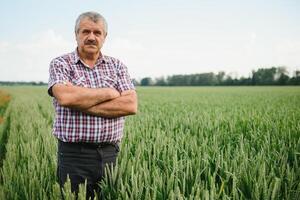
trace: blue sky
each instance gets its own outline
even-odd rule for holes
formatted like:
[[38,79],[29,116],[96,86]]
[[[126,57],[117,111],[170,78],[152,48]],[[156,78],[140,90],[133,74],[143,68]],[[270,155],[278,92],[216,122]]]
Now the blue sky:
[[76,46],[74,35],[74,24],[77,17],[80,13],[91,10],[99,12],[107,19],[109,28],[106,42],[103,49],[103,53],[120,59],[126,64],[132,77],[137,78],[148,76],[155,77],[176,74],[183,74],[224,71],[234,76],[248,76],[252,70],[261,67],[279,66],[286,65],[291,72],[300,68],[300,1],[295,0],[237,1],[229,0],[225,1],[209,0],[184,0],[139,1],[135,0],[121,1],[72,0],[61,1],[14,0],[10,1],[1,1],[0,8],[1,31],[0,36],[0,80],[23,81],[47,81],[49,62],[55,57],[74,50]]

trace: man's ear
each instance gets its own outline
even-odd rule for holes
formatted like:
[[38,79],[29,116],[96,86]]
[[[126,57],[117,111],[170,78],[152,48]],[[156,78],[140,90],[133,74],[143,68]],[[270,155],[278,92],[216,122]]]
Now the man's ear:
[[75,39],[77,43],[78,43],[78,42],[77,38],[78,34],[75,30]]

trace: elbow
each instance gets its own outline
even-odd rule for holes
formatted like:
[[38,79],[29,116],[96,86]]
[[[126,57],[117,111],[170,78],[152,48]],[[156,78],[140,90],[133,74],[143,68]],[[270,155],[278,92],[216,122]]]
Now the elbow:
[[134,115],[137,114],[138,110],[138,106],[136,101],[132,102],[132,106],[131,104],[129,111],[130,115]]
[[128,115],[133,115],[137,114],[138,110],[137,101],[134,99],[130,100],[128,103],[127,101],[127,106],[123,108],[127,108],[125,109],[124,110],[127,116]]
[[133,115],[137,114],[138,110],[138,101],[136,92],[132,90],[128,90],[130,91],[126,91],[122,93],[121,92],[121,96],[126,96],[126,101],[123,102],[124,107],[122,106],[124,110],[123,110],[126,116],[127,115]]
[[135,92],[134,97],[132,100],[133,100],[132,103],[132,115],[133,115],[137,114],[138,110],[138,99],[136,94]]
[[73,104],[72,103],[70,99],[64,96],[61,96],[57,97],[58,104],[61,106],[65,107],[69,107]]
[[137,114],[137,110],[135,109],[131,109],[127,111],[127,115],[133,115]]
[[130,110],[130,114],[133,115],[137,114],[138,110],[136,105],[132,106],[132,108]]
[[64,107],[68,107],[72,105],[74,100],[67,90],[66,91],[66,86],[62,86],[61,84],[56,84],[55,86],[54,84],[52,91],[53,91],[53,95],[56,99],[59,105]]

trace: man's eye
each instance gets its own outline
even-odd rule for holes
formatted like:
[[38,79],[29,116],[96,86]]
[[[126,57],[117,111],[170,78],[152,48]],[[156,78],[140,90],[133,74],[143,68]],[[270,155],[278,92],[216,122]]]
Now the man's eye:
[[94,32],[94,34],[98,36],[102,35],[102,33],[100,32]]
[[84,34],[88,34],[90,32],[87,30],[83,30],[82,33]]

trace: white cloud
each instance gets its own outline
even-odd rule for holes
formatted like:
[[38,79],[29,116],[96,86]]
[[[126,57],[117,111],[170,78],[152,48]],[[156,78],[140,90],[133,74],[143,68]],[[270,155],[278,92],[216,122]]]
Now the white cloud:
[[137,77],[147,73],[148,71],[149,64],[151,64],[149,54],[149,48],[147,48],[142,44],[134,40],[133,40],[126,38],[117,37],[115,38],[109,38],[106,42],[103,49],[104,54],[115,57],[121,60],[128,68],[131,77]]
[[[173,35],[165,33],[161,33],[154,37],[152,33],[142,32],[133,32],[132,34],[108,38],[104,46],[103,53],[118,58],[127,65],[130,73],[133,78],[139,78],[147,76],[157,77],[163,75],[181,74],[224,71],[242,76],[247,76],[251,74],[251,70],[260,67],[266,67],[282,65],[287,65],[292,72],[296,67],[300,68],[300,41],[293,41],[288,39],[276,40],[272,41],[258,32],[251,32],[244,35],[220,35],[200,36],[196,34],[184,35]],[[50,29],[34,35],[27,40],[20,43],[16,43],[4,41],[0,41],[0,80],[21,81],[48,81],[48,69],[50,61],[54,58],[62,54],[75,50],[76,43],[73,36],[67,39],[61,35]]]
[[132,36],[130,34],[123,38],[113,38],[107,41],[104,52],[121,59],[129,68],[130,73],[133,77],[138,78],[148,76],[157,77],[163,75],[182,74],[225,71],[228,75],[230,73],[238,77],[251,75],[251,71],[260,67],[268,67],[282,65],[288,65],[293,71],[300,63],[298,60],[300,51],[298,51],[300,45],[282,40],[273,40],[253,31],[243,35],[223,35],[217,34],[203,37],[196,34],[190,34],[188,38],[186,35],[169,35],[162,33],[155,37],[151,33],[133,32]]
[[34,35],[27,38],[29,39],[20,43],[0,41],[0,57],[1,61],[0,68],[1,69],[0,80],[19,81],[42,81],[46,82],[48,79],[48,69],[50,61],[55,57],[59,56],[64,52],[68,52],[72,51],[75,47],[74,43],[70,41],[65,39],[54,31],[50,29]]

